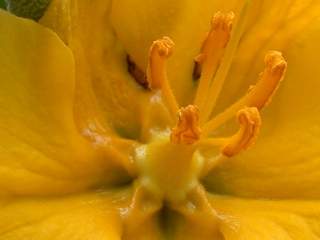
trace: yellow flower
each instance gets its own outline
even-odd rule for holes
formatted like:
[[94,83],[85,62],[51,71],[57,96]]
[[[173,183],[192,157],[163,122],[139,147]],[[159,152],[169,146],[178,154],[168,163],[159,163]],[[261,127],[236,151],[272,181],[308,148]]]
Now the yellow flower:
[[250,1],[199,1],[93,0],[53,0],[39,23],[16,17],[0,10],[0,236],[0,240],[81,239],[147,239],[216,239],[220,240],[247,239],[311,240],[320,238],[320,141],[319,69],[317,59],[320,48],[320,4],[319,0]]

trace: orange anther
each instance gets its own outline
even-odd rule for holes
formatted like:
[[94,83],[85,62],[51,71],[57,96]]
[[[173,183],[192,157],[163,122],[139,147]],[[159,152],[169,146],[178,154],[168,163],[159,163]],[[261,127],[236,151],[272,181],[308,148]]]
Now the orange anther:
[[176,127],[175,126],[172,130],[171,137],[171,142],[178,144],[192,144],[199,140],[201,132],[199,125],[199,111],[197,107],[193,105],[189,105],[189,106],[180,109],[178,113],[178,121]]
[[230,157],[238,154],[241,150],[245,150],[249,147],[254,144],[256,139],[258,135],[261,124],[261,120],[259,112],[254,106],[250,108],[246,108],[242,109],[238,112],[237,116],[240,126],[240,128],[238,132],[229,138],[227,140],[226,144],[222,148],[222,152],[225,156]]

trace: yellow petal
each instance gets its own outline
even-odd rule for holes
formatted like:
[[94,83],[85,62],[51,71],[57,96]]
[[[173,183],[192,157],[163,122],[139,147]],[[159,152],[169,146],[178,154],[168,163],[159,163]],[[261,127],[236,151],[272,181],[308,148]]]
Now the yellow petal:
[[284,55],[288,62],[288,69],[286,77],[272,102],[262,114],[262,131],[255,147],[239,156],[226,161],[223,166],[214,170],[206,181],[212,191],[249,197],[300,198],[320,198],[320,190],[318,186],[320,179],[320,153],[319,149],[320,129],[320,119],[319,96],[318,90],[320,86],[319,78],[320,72],[318,65],[318,57],[320,36],[319,32],[320,28],[319,1],[308,1],[305,5],[301,0],[290,10],[301,8],[297,17],[292,19],[292,22],[286,22],[286,24],[265,48],[284,50]]
[[[169,239],[180,240],[206,240],[210,239],[221,240],[307,240],[318,240],[320,236],[320,202],[315,200],[314,201],[292,200],[253,200],[208,194],[208,199],[213,209],[217,212],[218,221],[209,218],[197,219],[188,219],[177,213],[172,211],[167,211],[167,231]],[[193,210],[191,202],[189,206],[189,211]],[[200,212],[194,212],[195,216]]]
[[115,178],[111,174],[103,176],[111,165],[78,133],[74,122],[73,113],[74,83],[74,67],[72,54],[57,37],[54,33],[31,21],[18,18],[0,10],[0,76],[1,80],[0,87],[0,195],[7,194],[51,194],[75,191],[87,187],[100,181]]
[[115,190],[104,193],[100,193],[84,194],[76,196],[70,196],[59,198],[45,198],[15,199],[2,200],[0,203],[0,240],[17,240],[28,239],[39,240],[48,239],[71,240],[85,240],[89,239],[98,240],[120,240],[122,232],[122,223],[120,210],[125,204],[126,193]]
[[268,240],[272,239],[279,240],[315,240],[320,238],[320,201],[306,201],[280,200],[276,201],[268,200],[255,200],[241,199],[226,197],[220,197],[212,195],[210,198],[211,205],[219,212],[221,219],[220,229],[226,240]]
[[138,138],[141,130],[142,110],[145,106],[142,100],[147,97],[148,92],[135,82],[128,72],[127,53],[114,32],[113,27],[110,21],[111,1],[100,0],[90,1],[68,1],[53,0],[50,5],[45,14],[40,21],[40,23],[53,29],[64,41],[72,50],[75,58],[76,70],[76,105],[75,107],[77,122],[79,126],[82,130],[94,125],[101,133],[116,134],[129,138]]

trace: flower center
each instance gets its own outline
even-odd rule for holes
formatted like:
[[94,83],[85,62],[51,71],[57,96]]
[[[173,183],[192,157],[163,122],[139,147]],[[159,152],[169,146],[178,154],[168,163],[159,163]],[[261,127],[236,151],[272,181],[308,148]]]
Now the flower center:
[[[164,101],[172,117],[176,121],[176,125],[171,130],[170,137],[163,139],[155,144],[149,144],[144,156],[145,160],[140,161],[141,174],[155,173],[148,176],[148,181],[160,186],[163,191],[162,195],[167,196],[166,191],[177,182],[188,181],[193,181],[199,177],[198,172],[192,174],[192,160],[197,149],[204,147],[218,147],[221,151],[220,157],[213,162],[205,161],[202,167],[202,174],[206,173],[221,160],[233,156],[253,145],[258,135],[261,124],[260,110],[269,103],[284,76],[287,65],[281,53],[276,51],[269,51],[265,57],[265,69],[260,75],[256,85],[250,87],[246,94],[223,112],[211,118],[212,113],[222,88],[227,72],[229,68],[234,50],[238,44],[240,38],[243,21],[239,18],[237,28],[232,32],[235,16],[232,12],[225,14],[218,12],[214,16],[211,24],[211,28],[201,48],[200,54],[195,59],[194,75],[198,76],[198,89],[193,103],[185,107],[180,107],[176,100],[167,77],[166,68],[167,59],[173,54],[174,42],[168,37],[154,41],[150,49],[147,73],[143,85],[156,92],[160,91]],[[209,137],[217,128],[234,117],[238,119],[239,129],[233,136],[216,138]],[[187,182],[180,185],[179,189],[185,191],[182,186],[189,186]],[[169,171],[174,172],[172,176]]]
[[[265,68],[259,76],[256,85],[250,86],[248,92],[241,98],[221,113],[212,117],[212,113],[222,88],[234,54],[242,34],[244,23],[243,16],[238,18],[236,28],[232,30],[236,16],[232,12],[225,14],[218,12],[213,18],[210,30],[201,48],[200,53],[195,59],[194,77],[198,82],[198,88],[193,103],[185,107],[180,107],[170,86],[166,72],[166,66],[167,60],[173,52],[174,44],[171,39],[167,37],[154,41],[150,49],[148,66],[144,85],[156,93],[160,91],[169,112],[176,123],[172,128],[169,136],[165,134],[156,138],[150,143],[137,150],[137,161],[139,176],[137,183],[137,195],[140,200],[148,195],[155,199],[154,209],[160,208],[162,201],[166,201],[171,207],[186,214],[187,205],[191,202],[196,205],[206,206],[206,196],[199,180],[218,164],[248,148],[253,145],[258,135],[261,124],[260,112],[271,100],[285,74],[287,65],[281,53],[277,51],[269,51],[265,57]],[[220,126],[235,117],[239,124],[239,130],[229,137],[211,137],[213,132]],[[215,158],[205,159],[198,150],[204,148],[220,148],[220,154]],[[215,215],[210,208],[208,214]],[[139,203],[135,202],[132,207],[135,208]]]

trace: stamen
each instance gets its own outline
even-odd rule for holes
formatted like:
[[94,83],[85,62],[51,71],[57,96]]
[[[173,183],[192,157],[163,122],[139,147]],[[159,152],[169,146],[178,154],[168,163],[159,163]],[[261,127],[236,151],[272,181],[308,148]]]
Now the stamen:
[[286,70],[287,64],[283,57],[281,53],[276,51],[270,51],[265,58],[265,71],[261,74],[261,78],[258,82],[256,86],[252,86],[245,100],[247,106],[255,106],[259,109],[261,109],[270,103],[273,96],[275,92],[278,88],[280,83],[283,79]]
[[205,138],[199,142],[199,146],[213,146],[220,147],[223,155],[229,157],[234,155],[238,153],[242,150],[244,150],[251,146],[255,141],[260,129],[261,123],[261,119],[259,111],[256,107],[246,107],[237,112],[237,118],[240,125],[240,128],[238,132],[232,136],[228,138]]
[[237,154],[242,150],[246,150],[255,143],[257,137],[260,129],[261,123],[261,118],[258,109],[255,107],[251,107],[249,108],[245,108],[239,111],[237,115],[238,120],[240,125],[239,131],[228,139],[222,149],[222,154],[228,157],[233,156]]
[[233,61],[233,57],[235,54],[240,41],[243,35],[249,14],[248,15],[250,0],[245,0],[242,4],[240,4],[241,8],[239,16],[236,22],[237,22],[231,38],[226,49],[218,69],[216,73],[208,91],[203,110],[200,116],[201,123],[205,123],[209,119],[212,112],[215,106],[225,81],[230,68]]
[[150,49],[149,56],[149,61],[147,71],[147,77],[148,85],[150,89],[155,90],[160,89],[168,105],[168,107],[173,116],[178,112],[179,108],[178,104],[167,79],[166,66],[167,59],[171,56],[174,45],[173,41],[167,37],[162,37],[164,38],[154,41]]
[[260,74],[260,78],[255,86],[251,86],[247,94],[223,112],[208,122],[204,125],[203,130],[207,134],[208,134],[215,129],[225,122],[232,118],[236,113],[236,112],[245,107],[255,107],[260,110],[264,107],[271,102],[272,97],[278,88],[280,83],[283,79],[285,75],[287,64],[283,57],[281,53],[276,51],[270,51],[265,58],[265,70]]
[[212,79],[218,67],[222,57],[225,51],[226,46],[229,41],[233,22],[234,18],[234,13],[232,12],[225,14],[219,12],[214,15],[212,22],[211,29],[202,45],[201,52],[195,59],[196,65],[195,64],[194,75],[195,77],[200,76],[199,85],[194,103],[195,105],[199,106],[200,110],[203,109],[206,99],[208,95],[208,90]]
[[218,147],[221,149],[221,153],[214,158],[211,158],[207,160],[201,173],[202,177],[207,175],[212,169],[221,164],[229,158],[237,154],[243,150],[247,149],[254,144],[258,136],[261,125],[261,118],[258,109],[254,107],[249,108],[247,107],[240,110],[237,115],[238,120],[240,125],[240,129],[233,136],[226,138],[207,138],[200,141],[198,143],[200,147]]
[[178,113],[178,121],[176,127],[173,128],[171,134],[171,142],[177,144],[192,144],[196,142],[200,138],[201,130],[199,126],[199,112],[198,108],[194,105],[190,105],[188,106],[180,109]]

